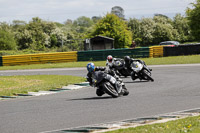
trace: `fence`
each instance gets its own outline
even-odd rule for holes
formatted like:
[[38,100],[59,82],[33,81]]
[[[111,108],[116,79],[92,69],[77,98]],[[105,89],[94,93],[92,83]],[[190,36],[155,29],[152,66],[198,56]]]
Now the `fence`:
[[174,56],[185,55],[189,55],[200,54],[200,44],[188,44],[184,45],[180,45],[173,47],[164,47],[164,56]]
[[51,63],[68,62],[73,62],[77,61],[77,53],[76,51],[74,52],[65,52],[51,53],[35,54],[19,55],[2,56],[0,59],[0,62],[3,62],[0,65],[5,66],[23,65],[32,64],[38,64]]
[[145,57],[149,57],[149,47],[141,47],[143,48],[129,49],[118,49],[102,50],[85,51],[81,51],[77,53],[78,57],[78,61],[101,61],[106,60],[106,59],[108,55],[112,55],[114,57],[118,58],[122,58],[127,55],[128,55],[133,58]]

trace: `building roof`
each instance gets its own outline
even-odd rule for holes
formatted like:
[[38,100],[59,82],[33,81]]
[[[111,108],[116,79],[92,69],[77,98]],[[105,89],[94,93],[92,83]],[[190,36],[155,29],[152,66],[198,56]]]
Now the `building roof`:
[[114,40],[115,39],[108,37],[99,35],[97,36],[96,36],[90,39],[92,40],[98,38],[102,38],[110,40]]

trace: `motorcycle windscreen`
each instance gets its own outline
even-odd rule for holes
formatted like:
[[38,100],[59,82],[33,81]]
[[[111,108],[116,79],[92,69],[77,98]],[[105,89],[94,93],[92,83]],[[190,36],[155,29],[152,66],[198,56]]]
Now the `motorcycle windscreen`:
[[134,71],[140,71],[143,67],[143,65],[137,61],[134,61],[134,63],[133,61],[131,65]]

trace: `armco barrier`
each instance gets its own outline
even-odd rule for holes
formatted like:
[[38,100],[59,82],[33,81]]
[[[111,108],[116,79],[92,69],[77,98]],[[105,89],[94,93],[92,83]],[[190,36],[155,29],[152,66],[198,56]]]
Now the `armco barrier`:
[[183,45],[179,45],[174,47],[169,47],[165,46],[164,49],[164,56],[172,56],[187,55],[191,55],[200,54],[200,44],[187,44]]
[[2,66],[3,65],[2,60],[2,56],[0,56],[0,66]]
[[143,48],[127,49],[117,49],[101,50],[85,51],[81,51],[77,53],[78,59],[78,61],[101,61],[106,60],[106,59],[108,55],[112,55],[114,57],[119,58],[123,58],[123,57],[128,55],[129,56],[133,58],[149,57],[149,47],[141,47]]
[[149,57],[163,57],[163,46],[153,46],[149,48]]
[[36,64],[53,63],[70,62],[76,62],[77,60],[77,51],[73,51],[75,52],[66,52],[50,53],[34,54],[18,55],[2,56],[2,66],[10,66],[19,65]]

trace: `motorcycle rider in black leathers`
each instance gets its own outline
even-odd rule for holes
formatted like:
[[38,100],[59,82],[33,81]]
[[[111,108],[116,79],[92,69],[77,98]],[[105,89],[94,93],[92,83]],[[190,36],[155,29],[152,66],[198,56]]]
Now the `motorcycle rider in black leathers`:
[[121,75],[116,68],[117,67],[118,67],[116,62],[118,61],[122,62],[123,60],[124,59],[117,58],[113,58],[112,55],[108,55],[107,57],[106,66],[110,67],[109,68],[110,73],[112,73],[112,75],[116,75],[116,74],[121,76]]
[[[138,78],[135,74],[135,73],[131,68],[131,64],[133,61],[137,61],[144,65],[145,66],[146,66],[145,62],[141,60],[137,59],[130,58],[129,56],[125,56],[124,59],[125,63],[125,67],[127,70],[128,71],[132,72],[131,73],[132,76],[133,74],[132,78],[133,80],[137,78]],[[153,70],[149,68],[151,72]]]
[[[116,78],[115,78],[111,75],[110,74],[103,72],[105,71],[105,67],[95,67],[93,63],[88,63],[87,66],[88,73],[87,74],[87,79],[89,82],[90,86],[95,86],[94,78],[95,76],[98,80],[98,76],[103,76],[101,75],[105,74],[105,77],[104,78],[112,83],[117,89],[117,90],[119,94],[122,90],[122,85],[118,82],[117,82]],[[96,90],[96,94],[99,96],[101,96],[105,93],[100,89],[102,88],[100,88]],[[122,95],[128,95],[128,93],[124,94]],[[128,92],[127,89],[126,91]]]

